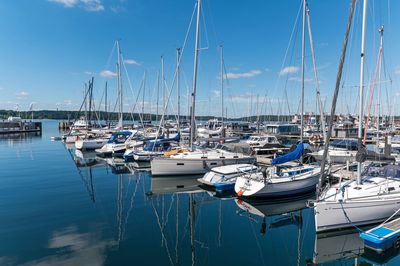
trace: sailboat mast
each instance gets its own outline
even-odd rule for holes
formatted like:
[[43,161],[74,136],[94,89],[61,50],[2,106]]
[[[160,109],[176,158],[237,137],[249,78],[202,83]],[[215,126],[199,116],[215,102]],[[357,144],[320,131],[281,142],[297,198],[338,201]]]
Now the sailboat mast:
[[310,18],[309,14],[309,10],[308,7],[306,11],[307,13],[307,19],[309,36],[313,62],[314,71],[316,86],[317,97],[317,101],[319,106],[320,115],[320,119],[322,126],[322,131],[325,143],[326,141],[327,143],[326,129],[326,125],[323,111],[321,99],[320,95],[319,84],[317,73],[316,63],[314,49],[312,36]]
[[[361,62],[360,81],[359,112],[358,136],[359,142],[361,141],[362,135],[363,112],[363,108],[364,86],[364,70],[365,48],[365,40],[366,26],[367,4],[367,0],[363,0],[363,10],[362,29],[362,33],[361,54]],[[362,163],[358,161],[357,174],[357,183],[361,185],[361,179]]]
[[[378,98],[378,106],[377,127],[377,134],[379,134],[380,126],[381,105],[381,101],[380,97],[381,91],[381,74],[382,56],[379,63],[379,81]],[[384,27],[382,24],[382,26],[379,30],[380,36],[381,34],[380,45],[380,50],[382,53],[383,45],[383,37]]]
[[195,49],[194,62],[194,66],[193,87],[192,100],[191,117],[190,138],[190,147],[192,148],[193,143],[195,136],[195,132],[196,128],[195,123],[195,110],[196,92],[197,78],[198,52],[199,40],[200,20],[201,0],[198,0],[197,20],[196,33]]
[[157,95],[156,110],[156,121],[158,121],[159,111],[158,113],[159,107],[159,78],[160,72],[158,69],[157,74]]
[[163,56],[161,56],[162,72],[162,80],[161,78],[162,86],[162,109],[166,108],[165,107],[165,94],[164,79],[164,61]]
[[106,80],[105,89],[105,117],[106,127],[108,123],[107,105],[107,82]]
[[224,81],[223,74],[223,47],[221,44],[220,48],[221,54],[221,112],[222,128],[224,125],[224,105],[223,82]]
[[145,96],[146,76],[146,69],[144,72],[143,90],[142,99],[142,118],[144,121],[144,108]]
[[178,122],[178,132],[180,132],[180,48],[177,48],[177,102],[178,108],[177,112],[178,118],[177,124]]
[[304,67],[305,47],[305,27],[306,7],[306,0],[303,0],[303,19],[302,38],[302,64],[301,91],[301,134],[300,139],[301,143],[303,142],[304,128],[304,117],[303,119],[304,111]]
[[121,68],[121,56],[120,49],[119,40],[117,40],[118,54],[118,78],[117,76],[118,80],[119,88],[118,86],[119,94],[119,125],[122,129],[123,127],[123,102],[122,100],[123,96],[122,87]]

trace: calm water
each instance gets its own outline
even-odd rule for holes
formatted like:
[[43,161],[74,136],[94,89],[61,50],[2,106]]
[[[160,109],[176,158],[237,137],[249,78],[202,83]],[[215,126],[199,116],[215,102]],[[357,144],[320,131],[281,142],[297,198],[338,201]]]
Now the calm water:
[[150,172],[134,170],[133,165],[126,167],[97,159],[91,154],[84,154],[84,159],[77,159],[74,150],[69,150],[60,142],[51,142],[49,137],[58,135],[57,121],[43,121],[43,136],[0,138],[0,265],[205,265],[306,265],[320,263],[353,265],[357,263],[375,264],[379,263],[400,264],[400,257],[395,253],[382,258],[364,251],[362,243],[356,231],[316,237],[312,209],[305,209],[305,202],[311,195],[284,202],[245,202],[229,196],[217,197],[199,188],[195,178],[151,178]]

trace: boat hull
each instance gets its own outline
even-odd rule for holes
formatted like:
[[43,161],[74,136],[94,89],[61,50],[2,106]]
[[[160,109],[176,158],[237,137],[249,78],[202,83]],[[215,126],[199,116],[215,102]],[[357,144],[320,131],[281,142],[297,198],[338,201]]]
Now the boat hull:
[[204,174],[212,168],[225,165],[238,164],[251,164],[255,162],[255,158],[248,157],[246,158],[220,159],[186,159],[178,158],[180,159],[170,158],[154,158],[151,162],[151,168],[153,177],[154,176],[183,175],[187,175]]
[[320,232],[342,228],[351,227],[354,225],[359,226],[377,223],[383,221],[395,213],[400,207],[400,198],[398,197],[394,199],[386,199],[384,200],[380,199],[365,201],[349,201],[341,203],[339,202],[318,202],[314,203],[315,207],[314,210],[316,231]]
[[[355,154],[347,154],[343,155],[329,155],[329,158],[331,163],[340,164],[346,164],[347,162],[351,163],[355,162]],[[319,162],[321,162],[323,159],[323,155],[316,153],[311,153],[312,156]]]
[[315,173],[309,177],[302,179],[294,180],[286,182],[272,183],[268,181],[266,186],[263,181],[250,179],[249,181],[246,177],[241,177],[236,180],[235,192],[243,191],[241,196],[251,198],[281,197],[284,197],[302,194],[315,190],[319,175],[318,173]]
[[82,140],[80,139],[75,142],[75,146],[77,149],[86,150],[91,150],[98,149],[104,146],[104,144],[108,141],[106,140]]

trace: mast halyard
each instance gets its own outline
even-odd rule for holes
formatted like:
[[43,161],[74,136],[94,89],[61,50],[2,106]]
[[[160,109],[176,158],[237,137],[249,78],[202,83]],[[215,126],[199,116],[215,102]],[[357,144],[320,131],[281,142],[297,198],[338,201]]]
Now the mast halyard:
[[201,0],[198,0],[197,20],[196,33],[195,49],[194,62],[194,70],[193,83],[192,102],[191,115],[190,136],[190,140],[189,145],[192,150],[192,148],[195,136],[196,127],[195,114],[196,91],[197,81],[197,75],[198,55],[199,38],[200,22],[200,21]]
[[[363,109],[364,87],[364,70],[365,48],[365,40],[366,26],[367,4],[367,0],[364,0],[363,5],[363,10],[362,29],[362,33],[361,54],[361,65],[360,78],[359,107],[358,136],[359,146],[361,143],[362,133],[363,113]],[[362,163],[358,161],[357,170],[357,184],[361,184],[362,182],[361,177],[362,167]]]

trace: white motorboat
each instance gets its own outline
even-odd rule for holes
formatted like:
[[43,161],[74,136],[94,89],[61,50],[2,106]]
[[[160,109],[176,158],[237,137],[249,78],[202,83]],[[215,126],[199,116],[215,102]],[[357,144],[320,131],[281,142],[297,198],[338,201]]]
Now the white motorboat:
[[279,140],[273,135],[256,135],[254,136],[250,136],[249,139],[246,140],[246,143],[250,145],[252,147],[262,147],[266,145],[267,144],[280,144]]
[[235,187],[235,191],[239,196],[248,197],[282,197],[305,193],[314,190],[316,186],[320,172],[320,167],[315,165],[299,164],[294,166],[290,165],[286,166],[277,166],[281,164],[298,159],[303,155],[304,150],[303,143],[300,143],[294,151],[285,155],[274,159],[272,165],[268,170],[264,168],[260,171],[239,176],[236,181]]
[[110,137],[110,135],[105,135],[96,137],[96,136],[90,134],[85,137],[80,137],[78,136],[75,142],[75,146],[77,149],[84,150],[93,150],[98,149],[102,147],[106,144]]
[[158,157],[154,158],[151,162],[152,176],[181,175],[204,174],[214,167],[226,165],[246,163],[255,163],[255,157],[248,155],[251,151],[249,146],[237,143],[233,143],[231,144],[219,144],[213,149],[197,149],[193,151],[187,151],[173,154],[168,156]]
[[257,166],[250,164],[234,164],[232,165],[222,166],[213,168],[202,177],[197,180],[203,184],[214,188],[218,191],[222,191],[233,190],[237,177],[246,173],[257,170]]
[[[357,141],[351,140],[336,140],[330,144],[328,152],[328,155],[331,163],[335,163],[344,164],[348,162],[351,163],[355,162],[356,156],[358,149],[358,145]],[[323,157],[324,150],[323,149],[317,152],[313,152],[309,155],[311,155],[318,161],[322,161]]]

